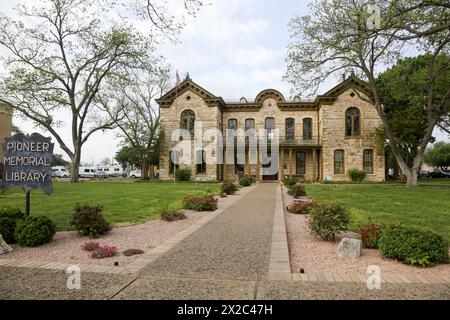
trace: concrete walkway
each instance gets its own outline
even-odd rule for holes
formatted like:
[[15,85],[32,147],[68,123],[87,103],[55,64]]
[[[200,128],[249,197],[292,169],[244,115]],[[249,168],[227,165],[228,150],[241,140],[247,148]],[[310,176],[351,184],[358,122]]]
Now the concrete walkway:
[[265,183],[259,185],[197,231],[179,243],[175,247],[140,271],[141,275],[210,279],[245,280],[261,280],[267,276],[271,245],[273,218],[275,206],[275,198],[278,184]]

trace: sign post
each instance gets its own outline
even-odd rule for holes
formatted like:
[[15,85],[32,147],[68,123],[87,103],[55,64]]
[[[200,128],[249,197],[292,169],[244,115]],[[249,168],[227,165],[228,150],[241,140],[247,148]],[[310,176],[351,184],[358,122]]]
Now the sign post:
[[53,194],[51,163],[54,146],[51,142],[51,138],[47,138],[37,133],[26,135],[21,132],[5,140],[3,145],[4,157],[3,162],[4,162],[2,178],[0,188],[2,191],[10,188],[19,187],[23,189],[25,193],[25,217],[28,217],[30,213],[30,194],[32,189],[40,189],[44,192],[49,195]]

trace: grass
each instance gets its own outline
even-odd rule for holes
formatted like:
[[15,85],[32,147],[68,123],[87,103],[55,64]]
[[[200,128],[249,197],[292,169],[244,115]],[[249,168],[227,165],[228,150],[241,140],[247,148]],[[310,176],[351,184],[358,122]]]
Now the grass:
[[[58,230],[70,230],[71,226],[67,222],[76,203],[101,204],[104,208],[104,212],[110,222],[116,225],[128,223],[135,223],[157,218],[167,209],[176,210],[181,208],[181,198],[187,194],[202,194],[209,190],[217,194],[220,186],[216,183],[200,183],[197,187],[196,183],[186,182],[151,182],[147,183],[127,182],[83,182],[76,184],[72,184],[65,182],[54,182],[54,195],[48,196],[38,190],[32,191],[31,196],[31,215],[36,216],[44,215],[52,219],[56,224]],[[24,210],[25,197],[23,192],[19,189],[12,189],[0,195],[0,207],[13,206]]]
[[306,190],[310,198],[326,203],[335,202],[349,208],[353,221],[352,229],[356,231],[359,224],[365,224],[369,215],[377,223],[385,222],[390,223],[396,222],[411,226],[419,227],[435,231],[443,236],[450,242],[450,179],[438,180],[421,180],[418,188],[409,188],[402,184],[397,183],[375,184],[345,184],[306,185]]

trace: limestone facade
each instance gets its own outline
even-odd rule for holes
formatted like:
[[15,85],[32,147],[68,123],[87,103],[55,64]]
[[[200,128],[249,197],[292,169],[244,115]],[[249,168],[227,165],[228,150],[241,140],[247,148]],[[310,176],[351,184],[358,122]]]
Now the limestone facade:
[[[188,78],[157,101],[160,107],[161,126],[164,136],[160,157],[160,179],[166,180],[173,179],[173,172],[179,168],[190,168],[194,179],[209,180],[235,180],[245,175],[252,175],[258,180],[280,180],[285,177],[290,176],[312,181],[320,181],[325,179],[348,180],[347,171],[354,168],[366,171],[368,181],[383,181],[385,177],[385,162],[384,151],[375,133],[381,122],[374,107],[363,99],[365,90],[365,83],[355,77],[351,77],[314,100],[302,100],[297,97],[292,101],[286,101],[281,93],[272,89],[264,90],[252,101],[243,98],[238,102],[227,102],[204,89]],[[238,165],[229,162],[232,151],[227,152],[225,137],[230,124],[237,123],[237,129],[246,130],[246,120],[253,119],[255,132],[265,128],[269,117],[273,119],[272,129],[278,129],[279,137],[279,145],[274,149],[279,158],[272,156],[272,162],[277,169],[275,174],[267,171],[262,154],[266,154],[264,146],[258,142],[256,154],[251,153],[249,143],[245,144],[245,163]],[[195,118],[195,137],[203,136],[203,141],[190,141],[190,134],[180,139],[180,133],[176,131],[186,126],[186,122],[182,122],[182,113],[187,110],[191,110]],[[359,113],[358,119],[352,125],[360,127],[353,130],[351,135],[347,134],[349,116],[347,110],[353,106]],[[170,153],[177,149],[181,163],[177,167],[171,160]],[[343,158],[338,169],[335,159],[336,150],[343,150]],[[201,149],[205,152],[205,166],[197,166],[196,161],[201,164]],[[293,128],[287,132],[287,120],[294,123]],[[310,127],[305,134],[304,125]]]

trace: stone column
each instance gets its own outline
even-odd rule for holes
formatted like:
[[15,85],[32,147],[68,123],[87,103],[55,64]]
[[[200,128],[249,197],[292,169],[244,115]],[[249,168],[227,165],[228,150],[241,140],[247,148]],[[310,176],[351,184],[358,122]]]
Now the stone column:
[[227,181],[227,155],[226,148],[224,148],[223,163],[223,175],[222,179],[223,181]]
[[284,149],[281,148],[280,151],[280,160],[279,164],[280,172],[280,180],[282,181],[284,178]]
[[288,163],[289,173],[289,177],[292,177],[293,172],[292,168],[293,170],[292,165],[292,151],[294,150],[290,149],[289,150],[289,158]]
[[316,153],[316,149],[312,149],[312,166],[313,170],[312,175],[312,180],[314,183],[317,179],[317,166]]
[[260,155],[259,148],[257,148],[257,157],[256,174],[256,179],[257,181],[261,181],[261,174],[260,159]]

